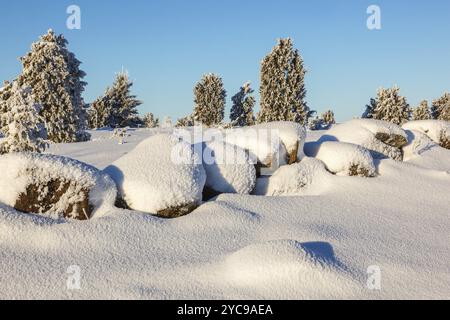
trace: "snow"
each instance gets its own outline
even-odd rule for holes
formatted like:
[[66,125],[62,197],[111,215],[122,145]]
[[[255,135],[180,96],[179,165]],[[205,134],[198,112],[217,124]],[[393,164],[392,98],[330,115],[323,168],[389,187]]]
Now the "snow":
[[[450,254],[449,229],[450,151],[436,145],[413,156],[405,162],[383,159],[375,161],[378,174],[376,179],[363,179],[329,174],[319,160],[306,158],[298,164],[281,168],[286,179],[296,180],[287,173],[307,171],[298,167],[305,166],[314,174],[311,184],[286,196],[224,194],[202,205],[189,215],[171,220],[162,219],[142,212],[115,209],[108,214],[86,222],[64,222],[33,215],[21,214],[5,204],[0,204],[0,297],[18,299],[42,298],[47,299],[302,299],[448,299],[450,290]],[[110,138],[111,132],[93,131],[94,142],[52,145],[50,151],[69,156],[101,168],[129,153],[137,144],[161,131],[136,129],[122,146]],[[381,270],[381,290],[369,290],[367,284],[369,266],[378,266]],[[80,290],[67,290],[68,268],[75,265],[81,269]],[[308,133],[307,141],[314,142],[329,134],[328,130]],[[146,167],[147,161],[138,164]]]
[[305,147],[305,151],[308,156],[318,159],[325,163],[327,169],[331,172],[340,175],[352,175],[352,171],[354,170],[358,171],[358,175],[373,176],[376,174],[376,168],[372,157],[369,151],[360,146],[354,144],[331,141],[320,143],[317,142],[307,143]]
[[426,135],[431,139],[439,145],[442,137],[447,137],[447,139],[450,139],[450,122],[439,120],[420,120],[418,121],[411,121],[403,125],[403,129],[408,130],[414,130],[422,133]]
[[298,195],[307,191],[310,192],[316,188],[323,189],[326,185],[329,174],[326,170],[324,164],[319,160],[311,158],[305,158],[302,162],[291,165],[286,165],[281,167],[270,177],[259,178],[254,193],[255,195],[276,196],[283,196]]
[[205,142],[203,150],[203,166],[206,172],[206,185],[216,191],[223,193],[232,193],[247,194],[251,193],[255,186],[256,182],[256,171],[255,166],[250,160],[247,152],[239,147],[216,141],[211,142]]
[[89,202],[94,207],[94,211],[91,217],[98,217],[106,214],[112,210],[116,199],[117,191],[115,184],[108,176],[103,174],[98,170],[81,162],[60,156],[44,155],[33,153],[12,153],[0,156],[0,171],[3,172],[3,176],[0,180],[0,202],[13,207],[18,199],[20,194],[25,193],[28,185],[35,184],[40,185],[48,182],[54,179],[63,179],[67,181],[77,181],[77,190],[72,190],[73,194],[68,194],[61,198],[59,202],[54,205],[51,212],[42,212],[49,215],[63,213],[71,203],[77,202],[77,193],[84,189],[89,191]]
[[143,141],[134,149],[103,170],[112,177],[118,186],[120,194],[130,208],[149,213],[156,214],[162,210],[190,205],[200,205],[202,198],[202,193],[206,178],[205,172],[198,154],[195,153],[191,145],[178,139],[170,134],[158,134]]
[[[368,119],[355,119],[344,123],[334,126],[321,138],[321,142],[326,141],[335,141],[351,143],[359,145],[370,150],[375,158],[379,158],[385,156],[397,160],[401,160],[402,156],[401,150],[396,146],[392,144],[392,140],[395,139],[404,140],[405,145],[407,140],[407,135],[399,126],[385,121]],[[390,138],[384,142],[379,139],[378,135],[382,134]]]

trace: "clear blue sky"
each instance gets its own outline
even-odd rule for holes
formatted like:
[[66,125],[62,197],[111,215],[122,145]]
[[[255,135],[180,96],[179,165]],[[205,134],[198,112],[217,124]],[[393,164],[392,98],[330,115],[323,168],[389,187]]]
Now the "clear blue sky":
[[[423,99],[434,99],[450,88],[450,0],[415,1],[403,0],[316,0],[307,1],[223,0],[131,0],[127,1],[101,0],[55,0],[23,1],[1,0],[0,25],[2,32],[0,51],[0,80],[16,78],[22,68],[17,58],[28,51],[31,43],[50,28],[65,35],[70,43],[70,48],[83,63],[82,68],[87,74],[88,85],[84,97],[88,103],[102,93],[122,67],[128,70],[135,83],[133,91],[145,103],[140,109],[141,113],[150,111],[161,117],[167,115],[176,118],[190,113],[193,106],[192,88],[204,73],[213,72],[222,75],[228,94],[227,102],[229,109],[231,97],[245,81],[251,81],[256,89],[259,84],[259,65],[262,58],[271,50],[277,38],[290,36],[303,56],[308,71],[306,82],[308,91],[307,100],[312,109],[323,111],[329,107],[335,111],[339,121],[361,114],[370,97],[374,96],[378,87],[398,84],[410,103],[415,106]],[[382,14],[382,30],[371,31],[366,28],[366,8],[372,4],[380,5]],[[82,30],[68,30],[66,26],[66,8],[71,4],[80,5],[82,13]]]

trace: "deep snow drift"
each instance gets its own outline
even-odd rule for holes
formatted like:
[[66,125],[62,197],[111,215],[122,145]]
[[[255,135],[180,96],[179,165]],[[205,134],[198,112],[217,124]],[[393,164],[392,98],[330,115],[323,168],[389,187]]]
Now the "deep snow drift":
[[[260,194],[267,194],[267,188],[271,189],[274,196],[224,194],[204,204],[187,216],[170,220],[162,219],[145,213],[112,208],[101,217],[85,222],[59,220],[19,213],[6,205],[0,206],[0,298],[67,298],[78,299],[111,298],[117,299],[132,298],[224,298],[228,299],[263,298],[297,299],[304,298],[419,298],[450,298],[450,238],[450,152],[435,143],[417,152],[410,152],[406,163],[389,159],[375,160],[377,176],[372,178],[331,175],[317,159],[305,159],[299,164],[279,169],[279,176],[258,179]],[[50,152],[75,158],[103,169],[134,149],[138,143],[155,134],[156,130],[132,130],[125,144],[119,146],[108,131],[93,132],[93,142],[52,146]],[[371,265],[381,268],[381,290],[371,290],[366,286]],[[69,266],[79,266],[81,290],[68,290]],[[308,133],[307,142],[316,142],[330,131]],[[365,127],[367,141],[374,141],[374,133]],[[296,182],[299,177],[304,177],[307,184],[299,186]]]

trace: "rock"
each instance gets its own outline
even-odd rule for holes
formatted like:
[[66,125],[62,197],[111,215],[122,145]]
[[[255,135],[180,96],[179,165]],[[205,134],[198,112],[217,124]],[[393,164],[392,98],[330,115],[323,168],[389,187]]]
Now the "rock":
[[206,174],[199,155],[195,153],[191,144],[180,140],[176,136],[168,134],[158,134],[143,141],[137,147],[105,169],[105,172],[113,178],[118,187],[122,205],[132,209],[167,218],[175,218],[189,213],[202,203],[202,193],[206,180]]
[[251,162],[247,151],[237,146],[217,141],[218,142],[209,142],[203,143],[203,165],[205,169],[207,177],[206,183],[206,187],[210,189],[207,193],[211,194],[218,193],[226,193],[249,194],[253,191],[256,183],[256,172],[255,165]]
[[325,135],[320,138],[319,142],[332,141],[344,142],[359,145],[370,151],[373,157],[378,159],[387,157],[399,161],[403,160],[403,154],[402,147],[408,143],[406,132],[396,125],[392,123],[379,120],[367,119],[355,119],[335,126],[331,129]]
[[117,194],[117,190],[112,179],[97,169],[81,162],[65,157],[33,153],[14,153],[0,156],[0,170],[6,173],[0,179],[0,201],[22,212],[51,216],[55,216],[80,220],[87,220],[95,216],[99,216],[106,212],[113,207]]
[[432,140],[443,148],[450,149],[450,122],[446,121],[438,120],[421,120],[417,121],[411,121],[403,125],[404,130],[409,130],[419,132],[428,136]]
[[371,153],[366,149],[358,145],[348,143],[331,141],[324,142],[310,142],[305,145],[305,151],[308,156],[313,157],[322,161],[330,172],[340,175],[355,176],[372,177],[376,175],[376,168]]

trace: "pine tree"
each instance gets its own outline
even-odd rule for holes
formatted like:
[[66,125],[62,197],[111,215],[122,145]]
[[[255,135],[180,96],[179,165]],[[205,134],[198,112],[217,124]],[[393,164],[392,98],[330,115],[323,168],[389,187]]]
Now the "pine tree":
[[428,105],[428,101],[427,100],[423,100],[418,107],[417,107],[413,110],[412,117],[413,120],[427,120],[432,119],[432,115],[430,109]]
[[[4,86],[0,88],[0,117],[5,113],[7,112],[7,101],[11,95],[12,84],[8,81],[5,81],[3,85]],[[2,126],[0,124],[0,138],[2,133],[1,131],[1,128]]]
[[[371,99],[371,105],[367,107],[367,109],[363,117],[386,121],[391,122],[398,125],[401,125],[410,120],[411,114],[411,109],[405,98],[399,94],[399,89],[396,85],[392,88],[380,88],[376,100]],[[370,112],[367,111],[371,108]]]
[[46,140],[47,134],[43,119],[39,114],[41,110],[41,106],[35,103],[31,92],[31,88],[22,88],[15,82],[11,90],[11,95],[6,103],[6,112],[2,113],[0,118],[1,130],[5,136],[0,145],[0,154],[12,152],[43,152],[48,145]]
[[446,92],[442,97],[438,99],[433,101],[432,104],[431,112],[432,112],[433,119],[441,120],[450,121],[450,93]]
[[190,127],[194,126],[194,120],[192,115],[191,115],[184,117],[177,120],[175,127],[179,128],[186,127]]
[[371,99],[369,105],[366,105],[366,109],[363,115],[362,114],[362,118],[372,119],[373,118],[373,114],[377,104],[377,100],[372,98]]
[[146,128],[155,128],[159,126],[159,119],[154,117],[153,113],[146,113],[143,119],[144,124]]
[[335,118],[334,112],[331,110],[326,110],[321,116],[323,123],[324,128],[327,129],[331,127],[332,125],[336,123]]
[[254,91],[251,87],[249,81],[241,87],[239,92],[232,97],[233,106],[232,104],[230,119],[233,126],[237,126],[241,127],[254,125],[255,119],[253,111],[256,101],[253,95],[252,95]]
[[135,98],[137,96],[131,95],[130,90],[133,84],[129,79],[127,72],[120,72],[117,75],[112,87],[106,89],[104,95],[96,99],[91,105],[89,113],[90,115],[90,123],[92,123],[95,128],[107,127],[116,128],[123,128],[128,126],[133,127],[137,126],[140,122],[138,115],[137,107],[143,103]]
[[271,53],[264,58],[261,65],[261,84],[260,88],[261,102],[261,110],[258,116],[258,122],[285,121],[294,121],[299,123],[306,124],[312,113],[305,102],[306,92],[304,81],[306,71],[303,65],[303,61],[298,51],[293,48],[293,44],[291,38],[279,40],[277,46],[274,47]]
[[84,72],[79,69],[81,63],[67,48],[68,41],[61,35],[56,35],[50,29],[47,34],[43,35],[38,42],[33,43],[30,52],[20,59],[23,65],[23,71],[17,80],[20,86],[31,87],[36,102],[42,106],[40,114],[44,119],[49,139],[54,142],[75,142],[89,139],[89,135],[85,131],[87,124],[87,117],[82,96],[86,82],[82,81],[85,76]]
[[195,101],[194,99],[195,105],[193,115],[194,121],[202,124],[206,126],[211,126],[218,125],[224,120],[224,113],[226,94],[223,84],[222,79],[218,76],[214,74],[206,74],[196,85],[194,89]]

